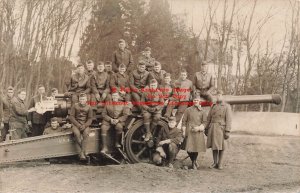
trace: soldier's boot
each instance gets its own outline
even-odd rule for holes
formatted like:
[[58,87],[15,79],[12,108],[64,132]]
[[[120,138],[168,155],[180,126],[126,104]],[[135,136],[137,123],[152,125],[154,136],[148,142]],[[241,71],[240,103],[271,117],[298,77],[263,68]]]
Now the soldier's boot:
[[101,153],[107,153],[108,152],[107,141],[107,135],[101,135],[102,139],[102,143],[103,147],[102,148]]
[[213,159],[214,163],[209,167],[211,169],[219,167],[218,166],[218,150],[212,150],[213,155]]
[[152,136],[150,126],[150,124],[144,124],[146,129],[146,132],[145,139],[143,140],[148,141],[152,138]]
[[115,147],[117,148],[121,148],[121,146],[120,142],[122,137],[122,133],[116,133],[116,137],[115,141],[116,139],[115,143]]
[[219,154],[218,152],[219,156],[218,167],[216,167],[220,170],[224,169],[223,168],[223,161],[224,151],[223,150],[219,150]]
[[87,143],[88,141],[87,140],[88,136],[84,136],[81,143],[82,144],[80,156],[80,160],[85,160],[87,159],[86,155],[87,156],[86,154],[87,148]]

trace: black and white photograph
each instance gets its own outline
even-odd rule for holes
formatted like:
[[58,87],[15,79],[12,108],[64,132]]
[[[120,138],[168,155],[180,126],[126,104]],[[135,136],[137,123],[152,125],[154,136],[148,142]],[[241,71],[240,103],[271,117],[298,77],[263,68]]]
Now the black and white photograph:
[[300,193],[300,0],[0,0],[0,193],[40,193],[157,192],[195,192]]

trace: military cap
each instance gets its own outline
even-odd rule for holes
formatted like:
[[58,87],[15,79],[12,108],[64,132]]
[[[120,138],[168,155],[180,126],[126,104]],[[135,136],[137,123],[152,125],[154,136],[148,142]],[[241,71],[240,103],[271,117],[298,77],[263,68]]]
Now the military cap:
[[161,63],[157,61],[156,60],[154,66],[161,66]]
[[144,60],[140,60],[138,63],[138,65],[146,65]]
[[167,77],[171,77],[171,74],[169,73],[165,73],[164,75],[165,79]]
[[89,64],[94,62],[92,60],[88,60],[86,63]]
[[38,88],[40,88],[44,87],[45,89],[44,85],[40,84],[39,83]]
[[151,51],[151,48],[150,47],[146,47],[144,51]]
[[151,79],[150,81],[150,85],[151,84],[157,83],[157,80],[155,79]]
[[125,44],[125,40],[123,39],[119,39],[118,43],[119,42],[120,43],[124,42]]
[[102,65],[104,65],[104,63],[105,62],[101,61],[97,63],[97,66]]
[[86,97],[88,96],[84,93],[81,93],[80,92],[79,97]]
[[52,92],[58,91],[58,89],[56,88],[52,88],[51,91]]
[[26,89],[24,88],[20,88],[17,93],[20,94],[22,92],[26,92]]
[[13,90],[15,89],[11,86],[10,86],[6,89],[9,90]]
[[217,92],[217,94],[223,94],[223,91],[220,89],[218,89]]
[[76,68],[83,67],[83,65],[82,64],[78,64],[76,67]]
[[168,123],[169,122],[175,121],[176,123],[176,117],[172,116],[168,119]]
[[185,69],[181,69],[181,73],[187,73],[187,70]]
[[51,122],[56,122],[57,121],[58,123],[58,118],[57,117],[53,117],[52,119],[51,117]]
[[112,65],[112,62],[111,61],[107,61],[106,60],[105,65]]
[[119,68],[126,68],[126,65],[122,63],[122,64],[119,65]]

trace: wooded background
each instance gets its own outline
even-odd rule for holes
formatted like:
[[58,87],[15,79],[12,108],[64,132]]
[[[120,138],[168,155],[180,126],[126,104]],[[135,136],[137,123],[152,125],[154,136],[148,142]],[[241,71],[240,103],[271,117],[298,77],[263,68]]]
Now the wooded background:
[[[135,62],[143,49],[147,46],[152,47],[152,55],[163,64],[163,69],[171,73],[173,79],[178,78],[178,73],[181,68],[187,68],[190,79],[196,71],[200,70],[201,61],[207,60],[217,68],[216,73],[218,87],[222,87],[226,94],[240,95],[249,94],[272,94],[276,93],[282,96],[283,102],[280,106],[268,105],[246,105],[234,107],[239,110],[246,110],[299,112],[300,68],[300,48],[299,1],[288,0],[287,3],[292,13],[285,27],[284,40],[280,51],[276,53],[269,43],[261,40],[260,32],[273,16],[266,9],[266,15],[258,22],[253,23],[253,17],[258,5],[258,0],[245,1],[233,0],[207,0],[208,7],[203,18],[198,18],[203,24],[199,33],[195,33],[191,26],[187,27],[182,16],[172,14],[169,0],[0,0],[0,57],[1,93],[10,85],[16,88],[26,87],[28,93],[27,102],[36,92],[38,84],[44,84],[47,90],[57,87],[61,93],[65,91],[65,82],[69,79],[76,64],[72,63],[71,59],[78,42],[80,46],[78,54],[80,59],[79,63],[91,59],[96,62],[111,60],[112,53],[117,47],[117,40],[123,37],[128,43],[128,47],[133,53]],[[223,16],[221,20],[216,18],[216,12],[221,8]],[[242,6],[252,7],[247,13],[241,11]],[[234,56],[237,60],[233,60]]]

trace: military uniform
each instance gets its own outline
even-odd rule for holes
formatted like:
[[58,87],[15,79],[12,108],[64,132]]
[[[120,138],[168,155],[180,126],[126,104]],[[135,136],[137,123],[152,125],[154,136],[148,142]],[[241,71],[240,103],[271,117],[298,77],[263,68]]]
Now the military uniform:
[[188,152],[205,152],[206,150],[204,135],[203,131],[199,132],[193,132],[192,130],[193,128],[201,125],[201,124],[205,125],[207,120],[207,116],[206,114],[202,109],[195,106],[190,106],[192,107],[187,108],[183,116],[182,123],[182,127],[186,127],[185,136],[185,146],[182,148]]
[[78,98],[79,94],[83,92],[87,94],[89,94],[90,90],[89,79],[89,75],[88,75],[85,73],[81,75],[79,73],[75,73],[77,74],[72,75],[70,85],[67,91],[72,93],[72,102],[74,105],[77,101],[78,103]]
[[104,93],[108,94],[110,90],[109,87],[109,74],[108,76],[107,72],[103,71],[104,72],[96,72],[93,79],[91,80],[91,84],[93,95],[94,93],[97,99],[97,97],[101,98]]
[[[119,72],[113,75],[110,82],[110,87],[112,92],[117,91],[118,91],[121,97],[121,99],[126,101],[130,101],[130,96],[129,91],[130,93],[129,82],[129,77],[126,73],[122,74]],[[127,93],[125,94],[121,94],[120,91],[123,91]]]
[[212,148],[212,150],[224,150],[225,148],[224,138],[225,132],[230,132],[231,128],[231,119],[232,121],[231,109],[230,105],[224,102],[220,102],[222,103],[217,103],[212,106],[210,110],[208,115],[206,128],[207,136],[207,148]]
[[181,119],[184,112],[188,106],[188,104],[191,98],[192,89],[193,89],[193,82],[187,79],[183,80],[182,79],[178,79],[174,84],[173,94],[172,98],[169,103],[165,114],[166,117],[170,117],[172,112],[175,107],[178,107],[178,109],[176,113],[176,120],[178,124],[180,120]]
[[47,127],[44,131],[43,135],[53,134],[62,132],[66,132],[65,131],[62,127],[57,127],[59,128],[54,129],[51,127]]
[[164,128],[160,129],[157,139],[157,143],[156,146],[158,146],[159,142],[165,140],[170,139],[171,141],[171,143],[162,145],[164,152],[166,152],[166,156],[167,162],[172,164],[174,161],[179,151],[179,147],[182,141],[182,131],[176,127],[171,129],[171,128],[167,127],[169,128]]
[[[134,70],[130,76],[129,79],[129,83],[131,91],[132,98],[135,102],[139,103],[141,100],[142,93],[140,90],[146,87],[147,84],[148,86],[150,79],[150,73],[147,71],[142,72],[142,73],[137,70]],[[139,106],[140,106],[140,104],[136,104]]]
[[[120,147],[120,142],[125,123],[127,119],[130,114],[130,110],[128,106],[124,102],[120,101],[116,102],[112,101],[110,101],[111,104],[106,105],[103,112],[102,113],[103,119],[101,127],[101,133],[104,147],[107,149],[107,144],[106,139],[107,133],[110,127],[114,127],[116,131],[116,137],[115,141],[116,143],[116,147]],[[118,120],[118,124],[112,124],[111,121],[112,119],[117,120]]]
[[158,72],[157,72],[153,70],[153,71],[150,72],[151,79],[153,78],[157,80],[159,87],[162,83],[163,85],[164,80],[164,76],[166,73],[166,71],[162,70],[161,70]]
[[117,72],[120,65],[120,64],[124,64],[126,67],[128,72],[131,72],[133,69],[133,58],[130,50],[129,50],[125,48],[124,50],[119,49],[115,51],[114,52],[112,58],[113,71],[116,72]]
[[95,96],[92,91],[91,81],[94,77],[96,73],[96,71],[94,70],[87,70],[86,73],[87,74],[89,78],[88,83],[88,88],[86,90],[87,97],[89,105],[93,106],[96,105],[96,101]]
[[[77,103],[71,107],[70,118],[70,120],[73,126],[72,127],[72,131],[73,131],[77,141],[80,146],[83,153],[84,155],[86,152],[87,144],[90,131],[90,127],[89,126],[91,125],[93,117],[93,113],[92,108],[88,105],[86,104],[84,105]],[[80,138],[82,137],[83,139]]]
[[[47,112],[43,114],[40,114],[36,112],[32,112],[28,113],[28,121],[31,121],[32,123],[32,136],[38,136],[43,134],[44,130],[44,128],[48,120],[49,116]],[[36,106],[36,104],[42,102],[43,100],[47,100],[47,97],[44,95],[37,95],[33,97],[30,102],[29,109]]]
[[12,103],[11,102],[12,98],[8,97],[10,96],[5,96],[1,98],[0,99],[0,121],[2,120],[4,125],[3,129],[1,131],[1,137],[0,142],[3,141],[5,141],[5,138],[8,133],[9,127],[9,121],[11,114]]
[[214,87],[215,83],[214,77],[209,73],[196,72],[196,73],[193,80],[194,88],[194,94],[197,95],[198,95],[210,101],[212,101],[212,96],[211,92]]
[[141,56],[140,56],[138,60],[141,61],[143,61],[146,65],[146,69],[148,72],[152,72],[153,70],[153,69],[155,62],[155,58],[151,57],[147,57],[143,55]]
[[23,101],[17,97],[13,97],[12,101],[11,99],[12,108],[11,112],[11,116],[9,120],[9,130],[11,134],[11,139],[17,139],[26,138],[27,136],[26,131],[28,130],[27,119],[27,115],[28,115],[26,106],[25,105],[24,101]]

